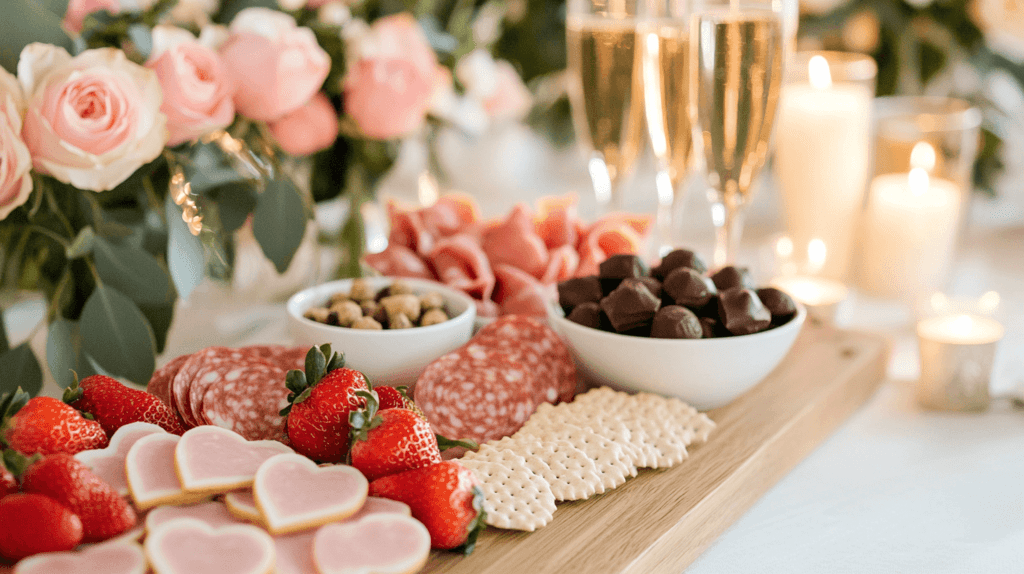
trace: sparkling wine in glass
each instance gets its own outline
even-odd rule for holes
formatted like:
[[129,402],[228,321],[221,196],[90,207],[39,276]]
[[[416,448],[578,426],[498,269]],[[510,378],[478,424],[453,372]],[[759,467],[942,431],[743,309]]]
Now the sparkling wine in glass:
[[714,262],[716,268],[734,263],[742,230],[744,210],[752,195],[752,185],[768,155],[772,129],[781,86],[784,43],[779,14],[769,3],[739,2],[733,0],[729,5],[705,5],[691,17],[691,116],[694,126],[695,145],[700,145],[709,185],[708,196],[712,206],[712,218],[717,230]]
[[642,82],[639,70],[641,55],[637,42],[637,0],[569,0],[567,21],[567,67],[573,120],[579,141],[589,153],[588,168],[594,188],[595,198],[601,211],[607,211],[621,202],[618,191],[622,180],[632,169],[641,149],[643,122]]

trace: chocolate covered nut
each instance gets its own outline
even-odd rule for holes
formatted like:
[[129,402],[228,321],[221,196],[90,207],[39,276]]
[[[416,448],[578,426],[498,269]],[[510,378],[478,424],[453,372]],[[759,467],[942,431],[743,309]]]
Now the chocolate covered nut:
[[771,314],[752,290],[748,289],[730,289],[719,294],[719,314],[726,329],[731,333],[737,335],[745,335],[755,333],[766,329],[771,321]]
[[771,324],[775,326],[781,325],[786,323],[795,316],[797,310],[796,305],[792,297],[783,291],[773,287],[767,287],[756,290],[756,294],[772,315]]
[[710,317],[700,317],[700,321],[702,329],[702,338],[708,338],[727,337],[731,335],[717,319]]
[[409,317],[402,313],[399,313],[390,318],[389,325],[389,329],[404,329],[413,328],[414,326],[413,322],[409,318]]
[[707,272],[707,267],[703,260],[692,251],[684,249],[677,249],[665,255],[659,265],[653,269],[651,275],[663,281],[674,270],[678,268],[689,268],[695,270],[698,274],[703,274]]
[[369,299],[374,299],[375,294],[368,280],[361,278],[353,279],[349,294],[349,298],[356,301],[361,301]]
[[383,328],[382,324],[374,319],[370,317],[363,317],[356,321],[352,324],[352,328],[357,329],[382,330]]
[[335,303],[331,308],[330,311],[337,313],[339,326],[348,327],[355,321],[363,316],[363,313],[360,305],[350,300],[346,300]]
[[421,313],[420,301],[417,296],[410,294],[402,294],[398,295],[391,295],[381,300],[380,304],[385,310],[388,316],[389,323],[395,320],[396,316],[400,314],[405,315],[407,319],[414,321],[418,321]]
[[442,323],[448,320],[449,318],[443,309],[433,308],[424,312],[420,320],[420,326],[427,326]]
[[617,254],[609,257],[599,265],[599,278],[614,278],[618,279],[635,278],[641,277],[648,274],[646,265],[641,258],[636,255],[628,254]]
[[599,329],[603,329],[602,312],[599,304],[594,302],[585,302],[574,307],[567,318],[570,321],[588,327]]
[[717,293],[717,288],[711,279],[690,268],[681,267],[672,271],[665,279],[662,286],[666,294],[672,298],[675,304],[697,309],[705,307]]
[[421,306],[423,310],[434,309],[439,309],[444,307],[444,301],[442,295],[435,291],[434,292],[430,292],[420,297]]
[[585,277],[574,278],[560,282],[557,287],[558,290],[559,302],[564,309],[569,312],[578,305],[589,302],[598,303],[604,295],[602,291],[601,285],[597,276],[589,276]]
[[650,338],[651,334],[653,321],[647,321],[647,322],[628,330],[618,333],[622,335]]
[[754,289],[756,287],[752,279],[748,268],[744,267],[727,266],[719,270],[711,276],[712,279],[719,292],[733,288],[740,287],[747,289]]
[[701,323],[697,316],[690,310],[678,305],[673,305],[660,309],[655,315],[652,325],[650,335],[653,338],[680,339],[694,339],[701,338],[703,334]]
[[617,288],[600,302],[600,307],[608,317],[614,329],[620,333],[641,327],[651,322],[655,314],[660,307],[661,301],[650,292],[641,280],[634,279],[624,279]]
[[319,307],[314,307],[307,310],[303,315],[303,317],[320,323],[326,323],[330,313],[330,309]]
[[646,276],[636,278],[643,282],[650,292],[656,297],[661,298],[663,293],[662,283],[657,278]]
[[413,293],[412,287],[410,286],[408,282],[400,279],[393,281],[390,287],[390,295],[396,295],[409,294]]

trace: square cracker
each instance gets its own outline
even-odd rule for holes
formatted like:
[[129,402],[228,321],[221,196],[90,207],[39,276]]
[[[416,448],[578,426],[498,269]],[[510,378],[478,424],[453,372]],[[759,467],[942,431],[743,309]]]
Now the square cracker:
[[480,452],[508,449],[522,455],[530,466],[532,457],[538,459],[546,469],[541,471],[549,483],[556,501],[584,500],[595,494],[603,493],[605,489],[595,463],[586,454],[567,441],[561,440],[542,440],[526,434],[516,438],[508,437],[481,446]]
[[514,436],[519,437],[531,434],[539,440],[565,440],[586,454],[594,463],[601,478],[601,482],[605,489],[612,489],[624,483],[629,476],[635,475],[636,469],[629,458],[617,444],[587,428],[576,425],[563,423],[552,423],[548,426],[538,427],[527,433],[517,432]]
[[529,531],[533,531],[550,523],[556,509],[554,496],[546,480],[528,469],[523,458],[507,450],[508,455],[503,455],[504,459],[512,462],[513,467],[504,463],[482,460],[460,460],[461,464],[472,471],[481,482],[484,495],[484,507],[487,514],[485,522],[489,525],[500,528]]

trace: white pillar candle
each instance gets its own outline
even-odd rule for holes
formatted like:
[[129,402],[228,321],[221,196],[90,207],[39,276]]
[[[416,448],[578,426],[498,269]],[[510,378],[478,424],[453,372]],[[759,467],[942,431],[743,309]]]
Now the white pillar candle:
[[873,294],[888,297],[913,297],[940,289],[952,259],[959,220],[961,191],[955,184],[947,180],[931,177],[921,168],[913,168],[909,174],[887,174],[876,177],[872,182],[864,222],[862,242],[862,263],[859,276],[860,287]]
[[866,85],[851,83],[832,83],[826,59],[816,55],[809,63],[809,82],[788,84],[783,87],[777,121],[775,163],[785,215],[787,233],[800,250],[815,237],[825,242],[830,256],[818,274],[837,279],[845,279],[849,268],[851,249],[869,170],[870,131],[873,94]]

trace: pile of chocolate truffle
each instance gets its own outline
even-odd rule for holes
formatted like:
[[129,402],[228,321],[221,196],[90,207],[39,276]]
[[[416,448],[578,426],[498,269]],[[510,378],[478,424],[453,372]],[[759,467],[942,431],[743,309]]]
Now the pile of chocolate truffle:
[[637,255],[616,254],[599,265],[599,275],[570,279],[558,285],[559,301],[569,320],[585,326],[626,335],[657,338],[682,338],[691,339],[747,335],[770,329],[789,322],[796,315],[796,304],[787,293],[772,287],[756,288],[747,269],[729,266],[709,275],[706,264],[692,251],[680,249],[667,254],[658,266],[650,270]]

